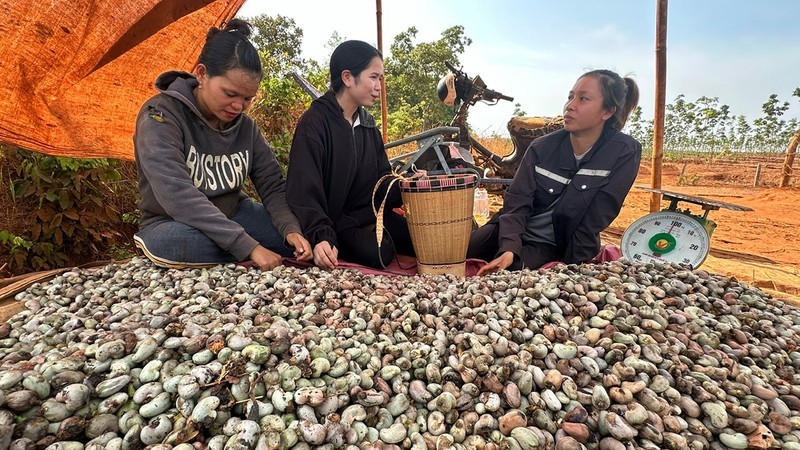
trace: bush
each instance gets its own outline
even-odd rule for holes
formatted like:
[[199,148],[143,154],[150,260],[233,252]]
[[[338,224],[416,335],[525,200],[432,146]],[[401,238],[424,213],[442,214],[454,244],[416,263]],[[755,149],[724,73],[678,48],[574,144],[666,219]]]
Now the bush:
[[89,261],[107,259],[112,253],[117,257],[131,254],[131,237],[135,229],[138,193],[136,186],[136,172],[133,163],[103,159],[79,159],[50,156],[15,148],[3,147],[0,151],[0,167],[4,181],[0,185],[3,189],[2,203],[7,215],[0,225],[0,266],[14,274],[82,264]]

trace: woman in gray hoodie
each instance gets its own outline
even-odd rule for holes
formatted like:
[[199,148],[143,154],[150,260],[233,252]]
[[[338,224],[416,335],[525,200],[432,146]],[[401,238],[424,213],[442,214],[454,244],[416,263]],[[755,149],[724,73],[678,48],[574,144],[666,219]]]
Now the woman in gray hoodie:
[[[193,74],[173,71],[159,75],[155,86],[160,92],[145,103],[138,114],[134,142],[139,181],[141,218],[139,231],[134,237],[137,247],[158,265],[168,267],[204,266],[250,259],[264,271],[279,266],[283,256],[293,256],[305,261],[312,257],[311,247],[302,234],[299,223],[286,202],[285,183],[278,163],[255,122],[243,113],[258,91],[263,74],[257,50],[248,39],[250,28],[247,22],[235,18],[223,29],[213,27],[209,32]],[[243,184],[249,176],[262,202],[256,203],[243,192]]]

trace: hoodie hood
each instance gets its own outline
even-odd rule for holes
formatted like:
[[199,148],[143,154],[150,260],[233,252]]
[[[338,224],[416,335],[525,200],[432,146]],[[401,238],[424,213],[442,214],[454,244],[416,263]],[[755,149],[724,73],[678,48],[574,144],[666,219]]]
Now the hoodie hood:
[[168,71],[158,76],[155,82],[155,87],[158,91],[177,99],[192,109],[196,114],[201,115],[194,96],[193,91],[199,84],[195,76],[190,73],[182,71]]
[[[343,109],[338,102],[333,91],[329,90],[324,95],[311,102],[316,103],[334,113],[340,117],[344,123],[349,124],[344,117],[343,113]],[[359,106],[358,111],[360,125],[369,128],[375,128],[375,121],[371,114],[363,107]]]

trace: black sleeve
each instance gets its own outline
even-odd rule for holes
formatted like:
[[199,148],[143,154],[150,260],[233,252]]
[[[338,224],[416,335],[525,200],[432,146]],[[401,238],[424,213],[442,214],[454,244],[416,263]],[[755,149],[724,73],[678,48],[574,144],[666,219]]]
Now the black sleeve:
[[288,204],[300,223],[303,233],[310,243],[312,247],[323,241],[328,241],[332,246],[337,246],[337,238],[333,227],[333,223],[328,214],[327,197],[325,191],[323,180],[325,147],[319,138],[319,133],[315,133],[308,123],[301,120],[295,132],[290,151],[290,161],[287,174],[286,196]]

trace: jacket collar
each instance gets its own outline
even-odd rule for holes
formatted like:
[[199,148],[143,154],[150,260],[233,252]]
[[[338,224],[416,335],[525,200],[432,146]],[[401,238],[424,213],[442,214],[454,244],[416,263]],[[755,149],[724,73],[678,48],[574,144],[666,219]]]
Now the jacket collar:
[[[345,122],[350,123],[344,118],[343,109],[339,104],[332,90],[328,90],[325,94],[314,101],[332,112],[339,117]],[[357,110],[360,125],[367,128],[375,128],[375,120],[364,107],[359,107]]]
[[[557,132],[564,132],[560,142],[560,148],[563,150],[559,152],[559,166],[563,169],[577,169],[578,164],[575,159],[569,139],[570,134],[562,129]],[[587,164],[611,139],[618,131],[612,127],[607,125],[603,129],[601,134],[597,141],[593,144],[591,149],[587,155],[580,161],[580,165]]]

